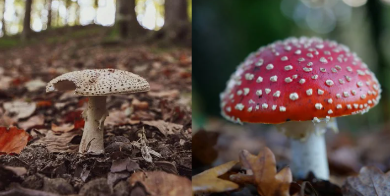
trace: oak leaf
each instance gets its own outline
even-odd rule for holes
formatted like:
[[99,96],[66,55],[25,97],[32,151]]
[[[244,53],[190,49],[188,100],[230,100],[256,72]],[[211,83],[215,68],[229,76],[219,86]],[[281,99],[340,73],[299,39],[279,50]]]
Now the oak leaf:
[[368,195],[373,196],[390,196],[390,172],[384,173],[376,167],[365,167],[361,168],[358,176],[352,176],[348,177],[345,183],[342,188],[344,196],[364,196]]
[[213,193],[218,192],[224,192],[234,190],[239,188],[239,185],[233,182],[219,178],[217,177],[224,174],[233,168],[238,162],[239,161],[230,161],[230,162],[223,164],[205,171],[192,177],[192,189],[194,193],[200,193],[209,192]]
[[0,153],[7,153],[5,154],[14,153],[19,154],[27,144],[31,137],[29,134],[22,129],[18,129],[17,127],[12,127],[8,128],[4,127],[0,127]]
[[247,150],[243,150],[240,154],[240,161],[243,167],[247,169],[247,174],[234,174],[230,176],[231,181],[241,184],[245,184],[247,183],[254,184],[257,188],[258,193],[263,196],[290,196],[289,192],[290,184],[292,181],[292,175],[291,170],[287,167],[283,169],[277,173],[275,156],[270,149],[265,147],[263,150],[261,150],[257,156],[250,154]]

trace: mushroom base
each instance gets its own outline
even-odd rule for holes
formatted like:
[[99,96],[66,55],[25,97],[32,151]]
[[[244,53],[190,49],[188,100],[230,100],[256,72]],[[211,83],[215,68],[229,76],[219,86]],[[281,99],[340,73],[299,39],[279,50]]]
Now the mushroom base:
[[292,158],[291,167],[294,177],[300,179],[306,178],[309,172],[313,172],[317,179],[329,180],[329,170],[327,158],[326,148],[326,144],[324,134],[319,134],[313,133],[304,141],[299,140],[291,139],[291,156]]
[[89,97],[88,105],[87,109],[83,112],[83,116],[85,123],[83,134],[79,148],[79,152],[82,153],[89,152],[87,153],[98,154],[104,153],[104,139],[103,141],[104,123],[106,116],[107,118],[106,100],[106,96],[98,96],[94,97]]

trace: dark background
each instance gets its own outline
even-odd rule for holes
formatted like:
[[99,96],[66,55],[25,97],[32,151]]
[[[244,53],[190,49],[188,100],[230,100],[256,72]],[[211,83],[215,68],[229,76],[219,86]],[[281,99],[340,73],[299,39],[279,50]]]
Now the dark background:
[[326,39],[331,39],[349,46],[352,51],[356,52],[376,75],[382,86],[382,98],[379,105],[372,109],[367,114],[338,118],[340,130],[357,131],[363,129],[373,129],[377,126],[388,121],[390,117],[388,89],[390,87],[389,80],[385,77],[389,74],[390,38],[390,1],[371,0],[367,1],[361,0],[326,0],[322,1],[310,0],[274,0],[270,1],[254,0],[237,1],[232,0],[220,1],[196,0],[193,5],[193,111],[193,121],[195,128],[204,127],[215,117],[220,118],[219,95],[225,88],[226,83],[238,64],[250,53],[267,44],[290,37],[311,36],[316,36]]

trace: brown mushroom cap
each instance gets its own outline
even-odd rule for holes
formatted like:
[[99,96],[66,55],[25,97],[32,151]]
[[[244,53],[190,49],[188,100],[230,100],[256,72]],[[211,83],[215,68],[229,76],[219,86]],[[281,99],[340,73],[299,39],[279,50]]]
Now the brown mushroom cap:
[[366,112],[377,104],[380,98],[380,85],[374,75],[355,53],[350,52],[348,47],[333,41],[302,37],[300,38],[291,38],[273,43],[265,47],[261,47],[257,52],[250,54],[232,75],[225,90],[221,95],[221,103],[222,115],[233,122],[265,123],[276,124],[288,121],[306,121],[310,120],[317,121],[322,118],[328,118]]
[[143,78],[137,75],[127,71],[118,70],[114,69],[92,69],[90,70],[76,71],[67,73],[59,76],[49,82],[46,87],[46,92],[56,91],[75,90],[75,94],[85,96],[103,96],[117,94],[122,94],[144,92],[149,91],[150,89],[149,83]]

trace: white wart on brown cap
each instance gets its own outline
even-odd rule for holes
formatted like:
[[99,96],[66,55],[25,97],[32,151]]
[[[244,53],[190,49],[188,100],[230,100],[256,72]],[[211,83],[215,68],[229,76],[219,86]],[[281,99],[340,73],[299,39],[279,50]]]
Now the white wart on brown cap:
[[70,72],[62,75],[50,81],[46,87],[46,92],[58,91],[75,90],[75,94],[85,96],[103,96],[117,94],[122,94],[144,92],[151,90],[149,84],[144,78],[130,72],[120,70],[112,69],[92,69],[90,70],[86,70]]

